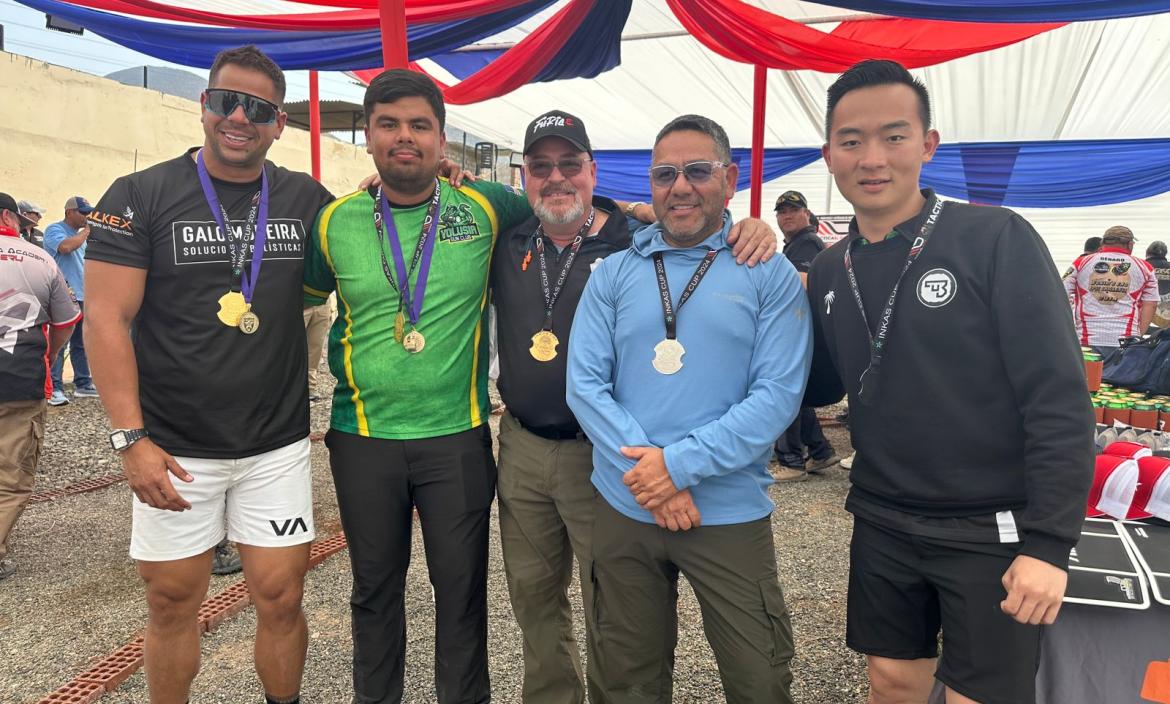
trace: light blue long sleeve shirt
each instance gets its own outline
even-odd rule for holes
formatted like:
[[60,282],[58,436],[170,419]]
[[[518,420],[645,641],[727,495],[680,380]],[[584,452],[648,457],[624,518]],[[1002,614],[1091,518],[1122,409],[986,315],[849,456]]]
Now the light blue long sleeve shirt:
[[[592,483],[612,507],[634,520],[654,523],[651,513],[638,505],[622,478],[636,463],[621,454],[620,447],[651,446],[662,448],[668,472],[678,489],[690,488],[704,525],[739,524],[768,516],[774,507],[766,492],[772,480],[767,468],[774,442],[798,413],[811,360],[811,326],[807,297],[794,267],[782,256],[751,268],[736,264],[726,240],[731,221],[728,213],[723,229],[693,248],[674,248],[665,241],[657,224],[637,232],[631,249],[606,258],[591,275],[575,315],[569,347],[567,401],[594,446]],[[686,349],[681,370],[672,375],[662,375],[651,366],[655,345],[665,338],[664,318],[652,255],[662,251],[672,300],[675,304],[708,249],[721,250],[709,270],[677,316],[677,339]]]

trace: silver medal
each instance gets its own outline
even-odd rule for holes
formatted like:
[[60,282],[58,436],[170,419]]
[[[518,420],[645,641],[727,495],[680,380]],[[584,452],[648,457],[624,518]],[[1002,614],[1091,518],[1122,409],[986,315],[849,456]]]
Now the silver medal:
[[663,339],[654,348],[655,355],[652,364],[655,370],[662,374],[667,375],[676,373],[683,367],[682,358],[685,353],[685,348],[675,339]]

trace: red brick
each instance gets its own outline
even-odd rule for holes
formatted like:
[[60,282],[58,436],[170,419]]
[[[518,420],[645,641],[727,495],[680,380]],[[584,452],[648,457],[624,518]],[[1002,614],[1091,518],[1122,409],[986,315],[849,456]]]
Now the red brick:
[[199,610],[198,615],[202,633],[212,631],[225,620],[239,613],[250,604],[251,598],[247,588],[246,581],[241,581],[229,587],[204,601]]
[[100,699],[106,691],[101,684],[90,682],[79,682],[75,681],[65,685],[38,701],[37,704],[92,704]]
[[315,567],[329,557],[346,548],[347,544],[344,533],[339,533],[328,538],[322,539],[314,542],[311,548],[309,563],[310,567]]
[[89,670],[76,677],[76,682],[91,682],[101,684],[106,692],[112,692],[142,666],[143,660],[143,647],[141,639],[136,639],[113,653],[100,660]]

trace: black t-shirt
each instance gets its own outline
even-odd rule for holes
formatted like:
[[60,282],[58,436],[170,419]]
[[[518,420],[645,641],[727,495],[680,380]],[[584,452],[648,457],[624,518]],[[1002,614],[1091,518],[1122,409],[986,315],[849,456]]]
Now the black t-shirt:
[[[529,429],[568,436],[581,429],[566,402],[566,369],[570,329],[575,312],[591,272],[603,258],[628,248],[631,242],[630,223],[609,198],[594,197],[593,207],[608,213],[608,219],[597,233],[583,241],[554,308],[553,331],[560,341],[555,359],[541,363],[531,356],[532,336],[542,329],[545,307],[538,260],[533,239],[538,222],[535,216],[500,236],[492,264],[492,295],[496,307],[500,366],[499,391],[510,413]],[[545,251],[550,287],[554,286],[567,250],[559,255],[551,240],[545,239]],[[524,262],[530,250],[533,254],[524,268]]]
[[[229,290],[231,279],[228,242],[220,234],[200,185],[191,149],[184,155],[115,181],[89,216],[91,231],[86,254],[89,259],[148,270],[144,299],[132,329],[145,425],[155,442],[174,455],[210,458],[242,458],[282,447],[308,435],[307,367],[301,296],[304,242],[320,209],[333,199],[326,189],[307,175],[265,163],[270,187],[266,250],[251,307],[261,321],[258,331],[250,336],[218,321],[218,299]],[[230,227],[242,227],[260,183],[239,184],[213,180],[218,195],[231,220]]]
[[817,230],[815,226],[810,225],[796,234],[791,241],[784,244],[783,253],[793,265],[798,272],[807,273],[810,269],[812,262],[819,253],[825,249],[825,244],[817,234]]

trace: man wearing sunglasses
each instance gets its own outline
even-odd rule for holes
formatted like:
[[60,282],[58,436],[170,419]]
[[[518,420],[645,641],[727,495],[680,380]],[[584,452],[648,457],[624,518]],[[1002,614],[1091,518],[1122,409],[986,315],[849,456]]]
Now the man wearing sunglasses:
[[[581,118],[555,109],[538,116],[528,125],[523,142],[525,191],[534,215],[502,235],[492,263],[492,294],[498,317],[501,371],[499,389],[508,411],[501,420],[499,466],[500,527],[505,569],[514,613],[524,636],[524,701],[531,704],[584,702],[585,681],[567,593],[575,556],[580,570],[583,604],[592,604],[591,535],[593,522],[592,447],[565,401],[566,359],[573,316],[589,276],[605,257],[629,248],[633,232],[645,223],[627,215],[646,205],[634,203],[625,206],[594,193],[598,175],[590,140]],[[775,252],[775,234],[760,220],[744,220],[728,237],[750,266]],[[585,609],[589,688],[597,691],[592,611]]]
[[92,214],[86,268],[91,294],[86,311],[90,356],[112,427],[111,446],[119,452],[134,496],[131,551],[146,586],[149,617],[145,638],[145,668],[152,702],[185,703],[199,664],[198,608],[207,591],[214,547],[225,535],[238,545],[257,616],[255,665],[269,703],[297,703],[308,637],[300,600],[314,531],[311,490],[306,349],[301,300],[304,245],[316,211],[333,199],[327,190],[307,175],[266,162],[267,152],[284,127],[285,80],[280,68],[253,46],[222,51],[216,58],[202,102],[203,146],[113,183]]
[[664,126],[655,142],[650,178],[657,223],[636,233],[631,248],[604,259],[591,276],[576,312],[568,355],[568,405],[592,443],[594,510],[590,604],[599,645],[597,701],[669,701],[677,627],[678,576],[684,573],[699,599],[706,635],[716,657],[728,703],[790,704],[792,635],[777,574],[767,489],[773,483],[767,468],[774,441],[797,414],[808,369],[811,338],[807,300],[795,268],[781,256],[753,268],[737,266],[727,241],[732,218],[724,205],[734,192],[738,174],[724,129],[706,117],[685,115]]

